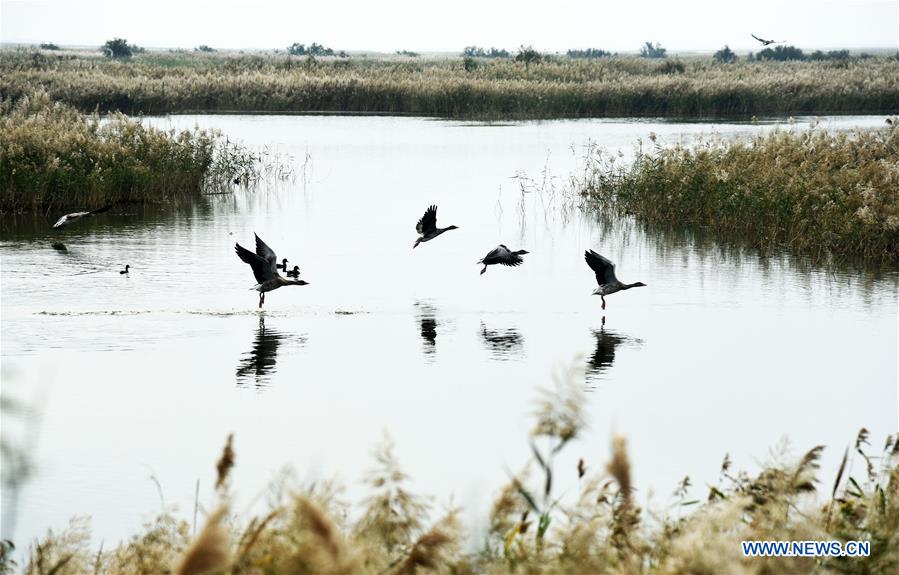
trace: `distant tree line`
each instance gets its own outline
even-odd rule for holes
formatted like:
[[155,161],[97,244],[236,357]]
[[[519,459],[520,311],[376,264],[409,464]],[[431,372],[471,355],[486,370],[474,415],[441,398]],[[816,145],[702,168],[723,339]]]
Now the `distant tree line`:
[[654,44],[648,41],[639,49],[640,56],[644,58],[665,58],[667,55],[667,50],[658,43]]
[[204,44],[199,46],[194,49],[195,52],[212,53],[216,52],[217,51],[213,48],[209,46]]
[[[800,48],[791,45],[789,46],[776,46],[774,49],[766,48],[754,55],[750,55],[748,59],[760,61],[766,60],[779,61],[799,60],[803,61],[845,61],[850,59],[850,54],[849,50],[832,50],[825,52],[817,50],[809,54],[804,53]],[[858,57],[863,59],[872,57],[870,54],[863,53]]]
[[40,45],[40,49],[47,50],[59,50],[60,48],[59,46],[53,43],[41,43]]
[[723,48],[714,53],[713,58],[715,62],[722,63],[732,63],[737,61],[737,55],[730,49],[728,45],[725,45]]
[[313,43],[307,47],[305,44],[294,43],[286,49],[288,54],[298,56],[332,56],[336,55],[340,57],[347,57],[346,52],[342,51],[337,53],[332,49],[324,46],[317,43]]
[[115,38],[106,42],[100,49],[106,57],[117,59],[130,58],[132,55],[147,52],[144,48],[131,44],[126,40],[121,38]]
[[493,47],[486,50],[483,48],[476,46],[466,46],[463,51],[463,56],[474,58],[510,58],[510,53],[506,50]]
[[420,54],[416,52],[407,50],[397,50],[395,53],[398,55],[411,57],[415,58],[420,56]]
[[601,49],[589,48],[584,50],[570,49],[566,52],[569,58],[584,59],[611,57],[612,53]]

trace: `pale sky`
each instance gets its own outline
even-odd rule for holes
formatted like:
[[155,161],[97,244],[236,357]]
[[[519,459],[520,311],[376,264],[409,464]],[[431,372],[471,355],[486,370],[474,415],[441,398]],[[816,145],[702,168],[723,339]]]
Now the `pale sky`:
[[412,51],[460,51],[465,45],[495,46],[512,50],[527,43],[542,51],[564,51],[568,49],[593,47],[613,51],[636,51],[645,40],[662,43],[669,51],[715,50],[728,43],[735,51],[760,48],[749,34],[786,41],[804,49],[865,48],[899,48],[899,0],[757,0],[685,0],[556,0],[451,0],[441,3],[418,0],[319,0],[315,1],[255,0],[208,0],[152,1],[117,0],[1,1],[0,6],[0,41],[7,43],[51,42],[62,45],[98,46],[114,36],[145,47],[192,48],[203,43],[221,49],[282,49],[292,43],[320,43],[338,50]]

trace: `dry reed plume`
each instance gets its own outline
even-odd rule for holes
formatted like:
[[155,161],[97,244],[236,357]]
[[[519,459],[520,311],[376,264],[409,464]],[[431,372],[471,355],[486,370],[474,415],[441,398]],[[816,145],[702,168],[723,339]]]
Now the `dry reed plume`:
[[[447,575],[552,574],[732,574],[760,575],[830,573],[887,575],[899,569],[899,435],[888,437],[878,455],[870,453],[869,434],[862,430],[839,468],[832,490],[828,484],[825,501],[816,497],[821,446],[814,447],[792,464],[784,453],[777,456],[757,474],[735,473],[726,456],[719,481],[703,500],[685,500],[690,482],[687,477],[676,490],[675,512],[641,512],[635,497],[634,480],[624,438],[613,438],[610,461],[605,467],[580,461],[569,469],[557,470],[552,458],[583,430],[584,421],[575,384],[562,378],[539,401],[530,470],[512,477],[493,505],[487,539],[466,544],[457,509],[450,509],[443,518],[430,522],[425,501],[406,490],[406,477],[396,462],[389,441],[375,451],[376,466],[367,481],[374,494],[364,501],[356,520],[350,520],[332,484],[313,484],[280,491],[269,514],[254,518],[227,517],[227,504],[221,501],[198,537],[191,542],[187,524],[166,513],[127,542],[95,554],[89,547],[86,521],[78,520],[62,532],[52,532],[31,547],[24,573],[32,575],[179,573],[376,575],[443,574]],[[740,545],[742,540],[870,540],[870,557],[778,558],[743,558]],[[557,472],[577,481],[577,493],[562,497],[554,479]],[[221,460],[234,461],[230,437]],[[222,485],[230,465],[220,466],[216,477]]]
[[859,258],[896,261],[899,257],[899,129],[889,126],[882,129],[834,132],[816,127],[808,130],[777,130],[742,142],[706,138],[689,145],[655,146],[649,151],[638,150],[634,163],[624,166],[616,165],[613,158],[596,149],[591,152],[585,180],[576,183],[589,206],[612,210],[617,214],[631,214],[650,224],[702,227],[724,238],[747,242],[763,250],[785,249],[822,258]]
[[97,113],[86,117],[72,107],[55,101],[44,91],[34,91],[13,101],[6,98],[0,100],[0,212],[69,207],[96,208],[112,203],[133,202],[161,203],[198,195],[210,187],[228,183],[236,176],[244,177],[257,171],[258,158],[226,140],[216,133],[203,130],[175,132],[151,128],[121,114],[114,114],[102,119]]
[[54,98],[88,112],[95,110],[153,114],[205,111],[379,113],[488,118],[636,116],[704,117],[896,111],[899,107],[899,60],[891,57],[849,58],[839,61],[749,62],[721,65],[701,56],[661,62],[629,56],[589,59],[548,56],[533,64],[506,59],[416,58],[312,58],[278,55],[146,53],[124,61],[64,51],[5,50],[0,61],[0,96],[16,100],[42,86]]

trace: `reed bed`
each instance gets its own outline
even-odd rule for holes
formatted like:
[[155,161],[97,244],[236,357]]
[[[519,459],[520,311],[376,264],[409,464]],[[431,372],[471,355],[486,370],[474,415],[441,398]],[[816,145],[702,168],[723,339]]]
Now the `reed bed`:
[[818,258],[899,261],[899,128],[888,126],[882,129],[839,132],[814,127],[808,130],[779,130],[744,141],[708,137],[686,144],[663,146],[652,137],[648,150],[639,145],[634,163],[622,165],[615,157],[597,149],[590,150],[585,176],[575,183],[587,205],[621,215],[633,215],[647,223],[668,226],[700,227],[724,238],[738,239],[764,251],[784,249]]
[[[717,483],[698,499],[689,499],[689,477],[678,486],[667,509],[645,510],[637,499],[626,440],[615,437],[607,465],[584,459],[562,470],[554,461],[585,428],[582,392],[572,378],[561,377],[539,402],[530,442],[533,456],[529,466],[498,491],[492,509],[483,516],[489,526],[483,540],[467,533],[456,507],[429,513],[428,500],[410,491],[407,479],[386,441],[375,453],[375,467],[366,481],[371,495],[354,510],[341,498],[339,486],[330,482],[300,485],[276,481],[270,510],[249,518],[232,515],[230,471],[239,461],[230,436],[215,471],[215,493],[210,495],[205,522],[194,535],[187,522],[166,511],[126,542],[94,552],[89,546],[89,524],[81,518],[62,531],[52,531],[29,548],[23,572],[29,575],[199,573],[262,574],[580,574],[801,574],[805,573],[892,574],[899,568],[899,435],[888,437],[882,448],[871,448],[868,431],[861,430],[833,476],[823,485],[817,479],[822,446],[816,446],[794,461],[774,460],[757,474],[737,473],[726,456]],[[869,557],[823,557],[743,558],[740,542],[744,540],[796,540],[871,541]],[[574,492],[561,496],[559,483],[575,484]],[[14,568],[7,555],[5,569]]]
[[151,128],[120,113],[115,113],[103,118],[97,113],[86,116],[71,106],[57,102],[45,91],[36,91],[13,100],[0,100],[0,212],[72,207],[90,209],[121,202],[164,203],[182,197],[193,196],[237,177],[247,177],[259,171],[259,157],[231,143],[215,132],[199,130],[177,132]]
[[760,61],[719,64],[708,58],[653,60],[629,56],[589,59],[548,56],[533,64],[500,58],[300,57],[285,55],[209,53],[145,53],[126,60],[111,60],[80,52],[5,50],[0,61],[0,96],[16,100],[39,88],[80,110],[154,114],[182,112],[300,112],[373,113],[482,118],[527,118],[629,116],[713,117],[896,111],[899,107],[899,59],[884,56],[833,61]]

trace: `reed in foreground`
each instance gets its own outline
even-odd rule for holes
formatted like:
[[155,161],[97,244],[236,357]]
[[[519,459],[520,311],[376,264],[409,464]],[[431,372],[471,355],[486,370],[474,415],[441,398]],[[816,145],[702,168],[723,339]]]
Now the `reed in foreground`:
[[213,132],[202,130],[176,132],[153,129],[118,112],[102,119],[97,113],[86,117],[70,106],[52,101],[47,93],[38,91],[13,102],[8,100],[0,101],[0,212],[71,207],[89,209],[120,202],[160,203],[199,194],[210,187],[256,173],[259,158]]
[[[899,569],[899,436],[888,437],[879,456],[870,454],[868,432],[863,429],[845,455],[834,480],[820,487],[816,477],[823,446],[814,447],[795,462],[774,461],[756,475],[734,472],[725,457],[719,481],[702,500],[687,500],[689,479],[683,481],[668,512],[647,512],[638,503],[625,439],[615,438],[607,466],[583,460],[562,470],[554,459],[572,445],[585,426],[580,388],[565,378],[539,402],[530,443],[533,455],[529,467],[500,490],[486,521],[490,524],[484,540],[467,534],[454,507],[432,515],[425,499],[411,492],[388,442],[376,451],[376,466],[367,480],[371,495],[352,513],[339,496],[339,489],[332,483],[280,487],[269,511],[257,517],[230,516],[229,471],[238,460],[229,440],[217,467],[216,489],[205,524],[194,537],[186,522],[166,513],[115,549],[90,551],[85,522],[77,521],[63,532],[52,532],[31,547],[25,567],[27,575],[175,573],[185,575],[205,573],[256,574],[572,574],[666,574],[727,573],[750,574],[840,573],[889,574]],[[863,557],[743,557],[743,540],[787,540],[870,541],[870,554]],[[559,495],[565,483],[575,485],[573,493]]]
[[588,206],[631,215],[652,224],[704,227],[725,238],[746,241],[763,250],[782,248],[814,256],[843,259],[849,257],[891,261],[899,260],[899,129],[888,127],[875,130],[836,133],[815,127],[806,131],[778,130],[743,142],[708,138],[695,143],[664,147],[658,144],[649,151],[638,150],[634,163],[623,166],[601,150],[591,150],[584,179],[575,183]]

